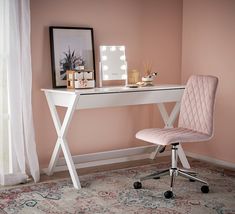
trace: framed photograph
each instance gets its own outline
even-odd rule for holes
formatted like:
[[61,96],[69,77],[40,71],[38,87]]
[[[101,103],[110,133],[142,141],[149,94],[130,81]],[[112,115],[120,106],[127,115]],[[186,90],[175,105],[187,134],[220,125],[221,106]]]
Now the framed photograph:
[[94,47],[93,28],[71,27],[63,27],[49,26],[50,38],[51,53],[52,73],[52,78],[53,88],[66,87],[67,82],[66,81],[66,70],[80,70],[80,68],[90,72],[94,72],[94,80],[95,78],[95,64]]

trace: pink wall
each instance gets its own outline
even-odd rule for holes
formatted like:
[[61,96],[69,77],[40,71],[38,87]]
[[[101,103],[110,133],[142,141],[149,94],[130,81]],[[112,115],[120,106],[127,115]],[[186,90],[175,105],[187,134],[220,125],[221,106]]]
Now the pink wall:
[[235,163],[234,147],[235,139],[234,129],[235,115],[235,102],[234,98],[235,86],[234,82],[235,78],[235,1],[231,0],[185,0],[183,3],[183,35],[182,58],[182,79],[184,83],[191,74],[208,74],[218,76],[220,81],[218,89],[215,116],[215,135],[214,139],[207,143],[203,143],[193,144],[189,146],[183,146],[189,151],[195,153],[226,161]]
[[[39,89],[51,87],[51,70],[48,27],[51,25],[64,26],[82,26],[94,28],[96,63],[98,62],[98,49],[99,45],[125,45],[126,49],[129,68],[133,68],[142,69],[143,60],[153,60],[153,70],[159,71],[159,75],[157,83],[179,83],[180,79],[182,19],[182,0],[177,0],[173,1],[169,0],[101,0],[97,1],[91,0],[31,0],[32,50],[33,78],[33,104],[34,120],[36,132],[37,150],[41,167],[45,166],[48,162],[56,140],[56,135],[45,97]],[[154,120],[152,114],[157,111],[150,106],[144,106],[142,107],[134,106],[132,107],[95,109],[91,110],[83,110],[74,117],[69,134],[68,140],[73,154],[78,154],[130,147],[144,144],[135,140],[134,136],[137,131],[142,128],[161,123],[157,112]],[[61,109],[61,114],[65,113]]]
[[181,70],[181,63],[182,29],[182,1],[168,1],[151,0],[143,1],[144,3],[142,7],[143,14],[142,21],[142,29],[143,33],[142,40],[143,47],[142,48],[142,56],[144,60],[151,61],[153,66],[154,70],[159,71],[159,78],[158,82],[162,83],[166,82],[170,83],[181,82],[181,72],[177,72]]

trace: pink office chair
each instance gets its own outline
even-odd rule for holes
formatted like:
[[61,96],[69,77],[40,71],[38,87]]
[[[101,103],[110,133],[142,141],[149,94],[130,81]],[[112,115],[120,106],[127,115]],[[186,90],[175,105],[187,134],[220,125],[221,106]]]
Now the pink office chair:
[[213,76],[194,75],[189,78],[182,98],[179,119],[178,128],[165,128],[161,129],[157,128],[145,129],[140,131],[136,134],[136,138],[155,144],[165,146],[172,145],[172,159],[171,168],[140,178],[140,180],[134,183],[134,188],[138,189],[142,188],[141,180],[142,181],[149,179],[156,179],[163,175],[170,174],[171,179],[170,190],[165,192],[164,195],[167,198],[171,198],[174,196],[173,191],[173,187],[174,177],[180,175],[193,181],[197,181],[205,184],[200,188],[203,193],[209,193],[209,185],[207,182],[195,177],[196,173],[192,171],[180,169],[177,166],[178,154],[177,152],[179,143],[206,141],[212,138],[213,134],[213,117],[215,98],[216,91],[218,83],[218,78]]

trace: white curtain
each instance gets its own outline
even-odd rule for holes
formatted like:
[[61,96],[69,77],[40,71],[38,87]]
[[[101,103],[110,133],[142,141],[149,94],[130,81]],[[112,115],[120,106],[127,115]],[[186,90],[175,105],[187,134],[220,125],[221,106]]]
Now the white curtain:
[[1,103],[0,112],[1,116],[0,137],[0,148],[2,152],[2,156],[0,153],[0,166],[2,169],[0,172],[0,181],[2,185],[11,185],[23,182],[27,179],[28,175],[32,176],[36,183],[39,179],[39,168],[34,133],[31,98],[32,86],[31,52],[30,45],[30,0],[0,0],[0,83]]
[[4,179],[3,178],[2,175],[9,172],[9,148],[8,144],[9,140],[9,122],[8,101],[7,80],[7,62],[9,53],[8,50],[7,42],[3,41],[3,38],[8,38],[9,33],[8,29],[4,29],[4,26],[9,25],[9,24],[8,20],[3,17],[9,17],[9,12],[10,11],[6,10],[5,11],[6,5],[2,0],[0,0],[0,174],[1,176],[0,181]]

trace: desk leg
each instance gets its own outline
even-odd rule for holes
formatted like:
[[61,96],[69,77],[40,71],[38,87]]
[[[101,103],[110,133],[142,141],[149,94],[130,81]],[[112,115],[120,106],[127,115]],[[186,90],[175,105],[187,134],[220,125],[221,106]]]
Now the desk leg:
[[52,175],[55,167],[58,160],[61,148],[64,155],[73,184],[76,189],[80,189],[81,187],[79,179],[72,158],[68,145],[66,138],[66,137],[68,130],[72,117],[77,105],[79,97],[79,95],[70,95],[69,100],[70,105],[67,109],[62,125],[61,124],[56,108],[51,97],[51,96],[50,92],[45,92],[45,93],[49,107],[51,114],[55,127],[58,137],[48,168],[48,175]]
[[[176,103],[170,115],[171,116],[169,116],[163,103],[159,103],[158,106],[160,113],[165,124],[165,128],[172,128],[173,126],[173,124],[177,117],[179,113],[180,107],[180,102],[176,102]],[[190,168],[190,166],[185,154],[181,145],[179,145],[178,152],[179,157],[182,164],[184,168]],[[155,159],[158,153],[162,146],[160,145],[158,145],[155,151],[151,153],[150,157],[151,159]]]

